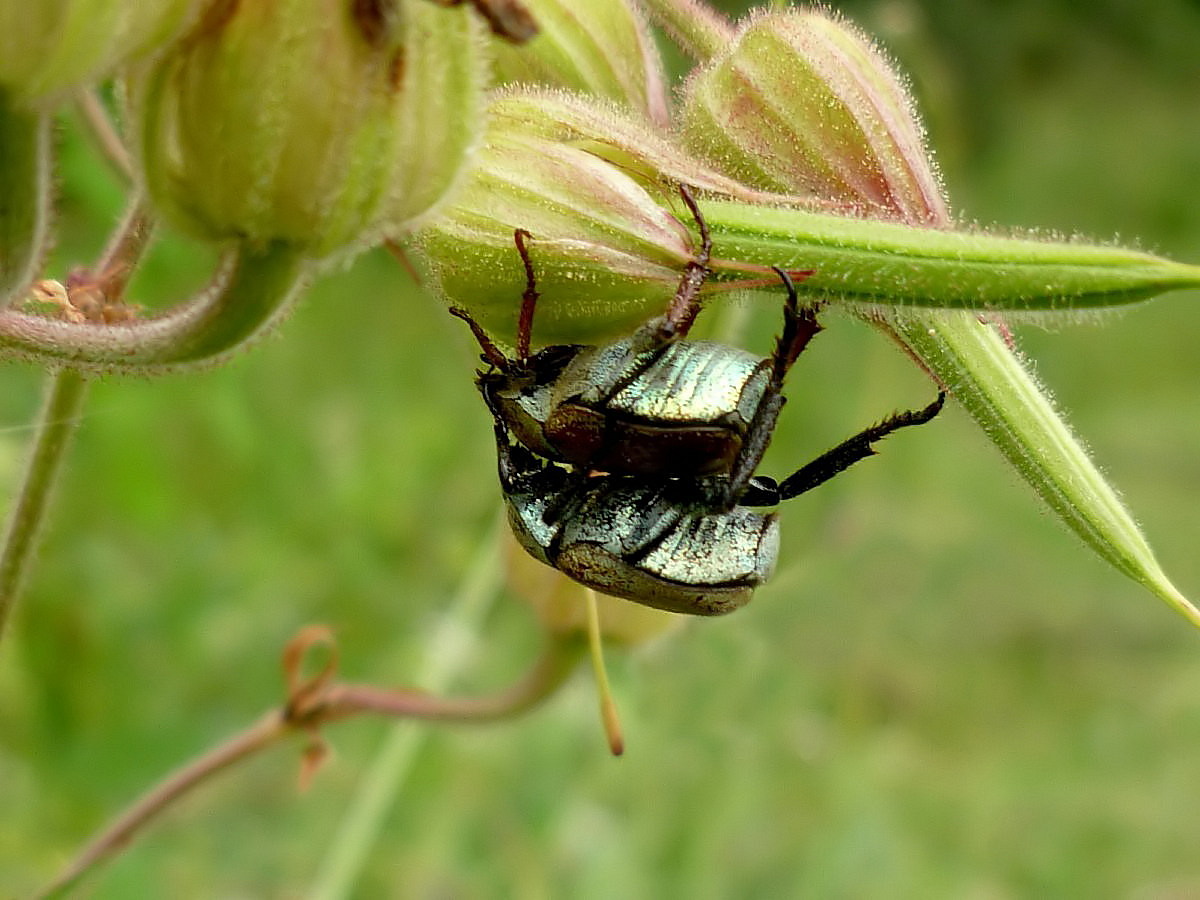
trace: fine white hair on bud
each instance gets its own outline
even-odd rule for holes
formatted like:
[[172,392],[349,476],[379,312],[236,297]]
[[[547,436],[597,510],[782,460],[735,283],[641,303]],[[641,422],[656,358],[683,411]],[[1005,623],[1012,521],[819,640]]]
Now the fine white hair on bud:
[[763,189],[813,197],[846,205],[857,214],[933,224],[946,217],[942,192],[912,100],[885,56],[859,31],[834,14],[814,9],[755,14],[747,20],[727,50],[700,68],[687,80],[682,107],[683,139],[689,148],[725,173]]
[[525,5],[538,24],[540,34],[522,46],[495,38],[493,51],[495,70],[500,83],[548,86],[583,92],[593,97],[609,99],[640,113],[643,117],[663,127],[668,123],[668,105],[661,59],[640,8],[628,0],[525,0]]
[[[1167,579],[1133,519],[1057,409],[1011,345],[1011,336],[995,327],[995,313],[1013,309],[1073,311],[1094,305],[1148,297],[1163,289],[1165,278],[1181,287],[1194,282],[1200,270],[1119,248],[973,234],[954,229],[911,97],[883,54],[841,18],[820,11],[790,11],[752,16],[729,48],[695,73],[685,89],[683,137],[689,147],[719,169],[758,187],[846,203],[858,219],[845,228],[865,228],[858,246],[870,253],[883,249],[877,219],[899,220],[903,233],[918,236],[927,262],[939,255],[948,267],[920,288],[927,302],[935,295],[1005,293],[984,304],[988,318],[957,310],[864,308],[863,314],[898,342],[954,396],[1049,507],[1099,555],[1163,599],[1194,624],[1200,625],[1200,612]],[[881,260],[879,295],[891,300],[922,279],[916,258]],[[814,276],[803,287],[820,288],[839,262],[813,257]],[[968,258],[974,254],[979,266],[972,286]]]
[[139,0],[133,3],[110,0],[0,0],[0,86],[29,104],[52,104],[111,75],[117,67],[158,50],[185,26],[198,6],[196,0]]

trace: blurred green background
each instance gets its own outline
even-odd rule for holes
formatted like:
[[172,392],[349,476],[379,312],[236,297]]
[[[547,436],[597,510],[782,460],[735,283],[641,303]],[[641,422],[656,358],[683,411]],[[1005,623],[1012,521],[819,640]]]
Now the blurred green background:
[[[536,714],[495,727],[431,727],[353,894],[359,897],[1200,897],[1200,642],[1184,620],[1090,554],[1047,515],[964,414],[953,409],[930,426],[891,438],[880,457],[785,508],[781,571],[747,609],[609,660],[629,745],[620,761],[606,754],[586,671]],[[168,769],[250,721],[280,698],[279,650],[299,626],[316,620],[336,627],[348,679],[409,684],[426,668],[423,648],[494,525],[498,505],[489,423],[472,385],[469,335],[379,253],[321,281],[279,333],[222,369],[155,380],[107,379],[95,387],[34,577],[0,657],[0,896],[21,896],[49,877],[102,821]],[[912,78],[955,208],[963,221],[1130,243],[1200,262],[1200,7],[1184,0],[862,1],[838,7],[881,39]],[[1167,571],[1191,598],[1200,600],[1200,296],[1177,293],[1122,313],[1021,326],[1021,344],[1144,526]],[[328,730],[338,755],[306,795],[296,791],[297,746],[284,747],[210,784],[89,883],[93,896],[304,897],[389,725],[364,720]],[[894,408],[926,403],[930,386],[892,346],[850,317],[836,317],[792,375],[789,406],[764,469],[779,474]],[[95,257],[122,203],[119,185],[70,126],[63,130],[56,271]],[[539,639],[528,612],[500,596],[470,646],[458,690],[505,686],[535,657]],[[14,485],[38,401],[41,372],[12,362],[0,369],[0,480]],[[157,251],[135,290],[166,301],[203,282],[209,257],[179,241]],[[745,343],[767,350],[778,308],[764,303]]]

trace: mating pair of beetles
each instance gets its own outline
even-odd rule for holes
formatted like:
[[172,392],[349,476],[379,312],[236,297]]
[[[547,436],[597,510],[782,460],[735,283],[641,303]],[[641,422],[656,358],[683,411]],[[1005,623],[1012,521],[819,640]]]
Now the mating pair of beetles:
[[741,607],[773,572],[780,549],[777,514],[758,511],[807,492],[875,452],[871,445],[898,429],[929,422],[943,407],[945,392],[923,409],[896,413],[835,446],[782,481],[755,474],[785,401],[782,391],[786,374],[819,329],[816,306],[800,308],[791,276],[773,266],[786,291],[783,328],[770,358],[719,343],[684,339],[701,306],[700,290],[709,272],[710,232],[688,187],[679,191],[698,227],[701,247],[685,268],[669,309],[625,338],[603,346],[555,345],[530,353],[533,316],[538,297],[529,233],[518,228],[513,237],[527,277],[518,324],[515,358],[507,357],[463,309],[449,310],[470,325],[488,368],[477,373],[477,385],[494,419],[500,481],[512,529],[520,544],[535,558],[596,591],[677,613],[716,616]]

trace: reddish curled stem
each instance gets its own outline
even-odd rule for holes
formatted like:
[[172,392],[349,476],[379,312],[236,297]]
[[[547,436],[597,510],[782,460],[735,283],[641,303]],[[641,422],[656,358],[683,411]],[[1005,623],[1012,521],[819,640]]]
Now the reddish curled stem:
[[331,644],[328,632],[318,626],[303,630],[284,652],[290,693],[285,707],[266,713],[252,725],[185,764],[142,795],[100,831],[71,862],[37,897],[44,898],[60,896],[92,869],[116,855],[165,810],[212,777],[294,735],[308,735],[310,742],[305,759],[306,773],[321,758],[319,728],[365,714],[454,722],[487,722],[513,717],[529,710],[553,694],[564,683],[582,652],[582,644],[574,638],[555,638],[532,669],[511,687],[494,695],[443,699],[415,690],[390,690],[367,685],[339,684],[332,681],[335,657],[313,676],[299,676],[300,659],[316,644]]
[[273,710],[247,729],[201,755],[174,772],[127,808],[90,841],[62,873],[36,896],[43,898],[60,896],[95,866],[113,856],[130,843],[141,829],[180,798],[216,774],[271,746],[293,732],[293,726],[281,711]]

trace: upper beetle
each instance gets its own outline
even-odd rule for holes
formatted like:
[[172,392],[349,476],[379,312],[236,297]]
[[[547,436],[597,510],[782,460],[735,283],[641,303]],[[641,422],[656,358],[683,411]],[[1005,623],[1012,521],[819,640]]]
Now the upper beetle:
[[[749,478],[761,460],[783,401],[781,393],[784,375],[819,327],[812,309],[797,311],[794,301],[787,307],[784,333],[773,357],[766,358],[717,342],[683,340],[700,309],[700,290],[707,275],[712,238],[690,191],[681,185],[680,194],[696,220],[701,241],[696,257],[687,264],[669,309],[621,340],[599,346],[552,345],[530,355],[532,323],[538,296],[527,231],[517,230],[513,236],[528,278],[518,326],[515,359],[506,356],[463,309],[450,310],[470,326],[492,370],[479,373],[478,385],[493,415],[502,420],[520,443],[540,456],[587,470],[647,476],[689,476],[730,473],[735,490]],[[789,275],[777,270],[791,292]]]

